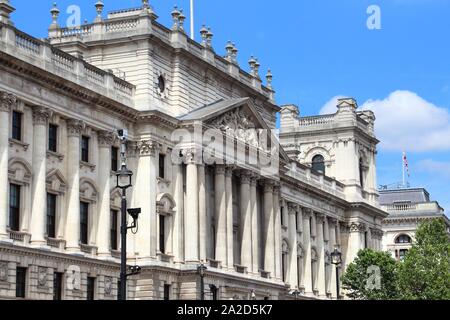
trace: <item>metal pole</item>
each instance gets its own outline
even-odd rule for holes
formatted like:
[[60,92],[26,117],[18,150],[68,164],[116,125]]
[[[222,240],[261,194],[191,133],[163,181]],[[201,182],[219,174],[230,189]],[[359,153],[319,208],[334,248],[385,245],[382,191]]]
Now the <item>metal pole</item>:
[[193,41],[195,37],[194,26],[194,0],[190,0],[190,11],[191,15],[190,22],[190,26],[191,38]]
[[339,268],[337,264],[336,266],[336,280],[337,296],[337,300],[341,299],[340,298],[340,287],[339,272]]
[[121,213],[121,257],[120,280],[120,300],[127,300],[126,293],[127,284],[126,286],[127,277],[127,269],[126,271],[127,260],[126,262],[127,256],[126,254],[127,250],[126,246],[127,228],[127,223],[126,208],[127,204],[126,197],[126,189],[122,190]]
[[205,296],[204,283],[204,275],[200,275],[200,285],[201,295],[201,299],[202,301],[205,300]]

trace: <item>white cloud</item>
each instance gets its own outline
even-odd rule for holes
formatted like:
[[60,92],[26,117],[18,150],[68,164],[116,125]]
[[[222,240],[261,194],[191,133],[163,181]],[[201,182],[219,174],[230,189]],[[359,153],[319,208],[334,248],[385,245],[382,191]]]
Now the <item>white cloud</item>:
[[419,162],[418,161],[417,168],[420,170],[433,174],[437,174],[441,177],[444,176],[450,178],[450,162],[446,162],[436,161],[431,159],[427,159]]
[[[385,150],[425,152],[430,151],[446,151],[450,150],[450,114],[449,110],[437,106],[423,99],[415,93],[408,91],[395,91],[386,98],[381,100],[369,100],[360,106],[360,110],[364,109],[374,111],[377,119],[375,125],[377,137],[381,142],[379,147]],[[333,97],[321,110],[321,114],[336,112],[336,101],[338,97]]]

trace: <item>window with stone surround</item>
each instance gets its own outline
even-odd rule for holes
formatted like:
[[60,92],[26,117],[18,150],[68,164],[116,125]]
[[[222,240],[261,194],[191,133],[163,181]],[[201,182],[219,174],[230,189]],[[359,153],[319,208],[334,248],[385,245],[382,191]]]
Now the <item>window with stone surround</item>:
[[19,298],[25,298],[26,296],[26,282],[27,272],[27,268],[20,267],[16,267],[16,297]]
[[58,126],[53,124],[49,124],[48,133],[48,150],[53,152],[57,152],[58,150],[58,137],[57,139],[58,133]]
[[12,139],[20,141],[22,140],[22,129],[23,115],[22,113],[17,111],[13,111],[12,116]]
[[62,300],[63,284],[63,280],[64,274],[62,273],[56,272],[54,273],[53,282],[53,300]]
[[325,175],[325,160],[323,156],[321,155],[317,155],[313,157],[312,162],[312,169]]
[[89,203],[84,202],[80,202],[80,242],[83,244],[87,245],[88,243],[88,239],[89,227],[88,223],[89,219]]
[[87,280],[87,301],[88,299],[90,301],[95,300],[95,296],[96,278],[94,277],[88,277]]
[[113,146],[112,148],[111,146],[111,169],[113,172],[117,172],[119,168],[119,150],[118,148]]
[[14,184],[10,184],[9,210],[9,228],[14,231],[20,231],[21,209],[21,186],[19,185]]
[[81,161],[84,162],[88,163],[89,161],[89,148],[90,138],[86,136],[82,136],[81,141]]
[[119,221],[119,211],[117,210],[111,210],[111,219],[110,238],[110,242],[111,250],[118,250],[119,228],[118,229]]
[[57,201],[57,197],[56,195],[51,193],[47,193],[47,219],[46,223],[47,229],[47,236],[50,238],[56,238],[56,221]]

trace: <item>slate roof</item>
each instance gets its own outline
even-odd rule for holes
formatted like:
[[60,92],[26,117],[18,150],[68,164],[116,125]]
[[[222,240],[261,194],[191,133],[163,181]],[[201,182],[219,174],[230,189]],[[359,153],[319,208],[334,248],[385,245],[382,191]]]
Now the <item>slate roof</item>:
[[403,189],[383,190],[379,191],[380,196],[379,201],[381,205],[386,205],[401,202],[422,203],[426,202],[430,202],[430,197],[428,192],[423,188],[412,188],[410,189]]
[[224,100],[222,99],[207,105],[197,108],[190,112],[178,118],[180,120],[186,121],[193,120],[197,120],[214,115],[215,114],[220,114],[226,112],[226,111],[242,104],[249,100],[249,98],[240,98],[236,99],[232,99]]

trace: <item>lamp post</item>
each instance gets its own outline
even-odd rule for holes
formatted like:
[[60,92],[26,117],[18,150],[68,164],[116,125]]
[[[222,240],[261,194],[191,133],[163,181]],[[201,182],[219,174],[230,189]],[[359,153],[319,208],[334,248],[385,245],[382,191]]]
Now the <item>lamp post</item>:
[[126,190],[132,186],[132,180],[133,172],[126,167],[126,145],[127,133],[123,130],[119,130],[119,137],[121,141],[121,168],[116,174],[117,182],[116,187],[122,190],[121,209],[121,256],[120,277],[119,300],[126,300],[127,279],[129,276],[139,274],[141,269],[138,265],[130,268],[131,273],[127,274],[127,233],[128,229],[132,229],[137,227],[137,221],[141,210],[140,208],[132,209],[128,209],[128,213],[133,218],[133,222],[131,226],[128,226],[127,219],[127,209]]
[[340,251],[338,246],[336,246],[334,251],[331,254],[331,263],[335,265],[336,269],[336,281],[337,297],[338,301],[340,298],[340,286],[339,271],[339,267],[342,262],[342,254]]
[[197,268],[198,273],[200,277],[200,286],[201,300],[205,300],[205,295],[204,282],[204,278],[205,272],[207,269],[207,268],[204,264],[200,264]]
[[295,297],[295,300],[298,300],[298,298],[301,294],[301,291],[300,291],[296,289],[292,291],[291,294],[292,295]]

